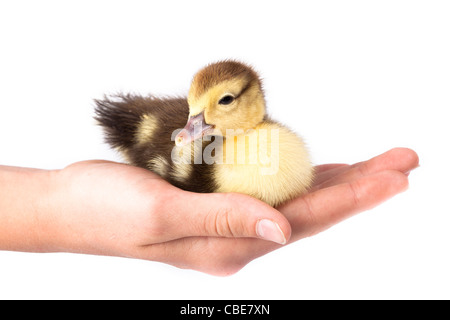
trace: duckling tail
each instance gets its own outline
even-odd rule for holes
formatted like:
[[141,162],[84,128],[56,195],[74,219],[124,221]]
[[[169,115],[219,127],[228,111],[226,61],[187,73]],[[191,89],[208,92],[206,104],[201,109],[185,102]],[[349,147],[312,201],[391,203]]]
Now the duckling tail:
[[94,100],[96,105],[94,119],[104,128],[105,134],[105,141],[114,148],[124,149],[133,146],[135,133],[143,112],[143,108],[139,107],[139,103],[137,103],[142,97],[135,96],[128,94],[126,95],[118,94],[110,97],[105,96],[103,100]]

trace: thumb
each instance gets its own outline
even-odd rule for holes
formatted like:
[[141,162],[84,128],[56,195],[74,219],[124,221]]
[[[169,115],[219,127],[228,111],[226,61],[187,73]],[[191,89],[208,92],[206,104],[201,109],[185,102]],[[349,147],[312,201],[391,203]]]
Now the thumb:
[[163,224],[171,229],[172,234],[179,238],[193,236],[228,237],[245,237],[258,238],[282,244],[288,243],[291,233],[291,228],[287,219],[277,210],[261,201],[246,195],[237,193],[218,193],[206,194],[187,192],[182,192],[172,204],[172,214],[161,217],[167,221]]

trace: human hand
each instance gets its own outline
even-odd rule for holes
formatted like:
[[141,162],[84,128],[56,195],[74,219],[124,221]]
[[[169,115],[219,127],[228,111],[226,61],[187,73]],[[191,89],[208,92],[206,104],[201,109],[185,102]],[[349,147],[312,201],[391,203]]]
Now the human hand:
[[[407,149],[393,149],[373,159],[350,166],[338,164],[316,166],[316,181],[310,193],[286,203],[278,208],[284,215],[260,201],[242,194],[200,194],[183,191],[174,187],[147,170],[105,161],[87,161],[74,164],[56,173],[54,179],[57,192],[53,196],[53,202],[58,204],[45,225],[44,232],[52,235],[47,245],[53,251],[61,251],[124,256],[158,261],[217,275],[227,275],[236,272],[252,260],[281,246],[272,242],[260,240],[256,225],[262,218],[275,222],[283,232],[285,239],[291,242],[316,234],[352,215],[370,208],[406,189],[408,183],[406,173],[418,166],[418,158],[414,151]],[[277,239],[281,239],[274,230],[270,235]]]
[[[281,212],[285,215],[291,226],[291,235],[289,243],[311,236],[323,231],[345,219],[376,206],[408,188],[408,173],[417,167],[419,162],[417,154],[412,150],[404,148],[396,148],[366,161],[352,165],[338,164],[317,165],[315,182],[310,192],[277,208]],[[280,247],[280,245],[256,239],[234,238],[193,237],[181,239],[168,243],[162,243],[154,247],[153,256],[162,261],[181,267],[194,269],[216,275],[226,275],[235,273],[252,260]],[[185,257],[183,264],[178,263],[177,258],[182,255]]]

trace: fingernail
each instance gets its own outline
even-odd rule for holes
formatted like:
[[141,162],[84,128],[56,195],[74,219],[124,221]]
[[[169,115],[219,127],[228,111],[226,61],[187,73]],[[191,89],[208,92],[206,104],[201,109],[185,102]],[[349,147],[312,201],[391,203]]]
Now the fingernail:
[[278,224],[270,220],[266,219],[262,219],[257,222],[256,228],[256,232],[259,237],[265,240],[271,241],[275,242],[279,244],[286,244],[286,239],[281,229]]

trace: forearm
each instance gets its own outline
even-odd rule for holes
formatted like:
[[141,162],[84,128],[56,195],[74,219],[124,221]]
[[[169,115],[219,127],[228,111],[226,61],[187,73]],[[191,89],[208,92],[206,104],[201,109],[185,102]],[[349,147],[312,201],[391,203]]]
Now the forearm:
[[[67,169],[59,170],[44,170],[27,168],[0,166],[0,250],[32,252],[69,252],[114,255],[124,254],[119,250],[120,242],[111,240],[116,236],[121,235],[119,231],[126,230],[126,221],[115,218],[114,213],[120,205],[115,204],[111,195],[122,195],[121,191],[103,195],[103,185],[94,185],[96,180],[88,178],[93,171],[86,169],[79,170],[72,174],[67,174]],[[128,207],[125,202],[122,212],[128,211]],[[90,195],[98,191],[100,195]]]
[[52,171],[42,170],[36,169],[0,166],[0,250],[28,251],[33,252],[52,251],[49,246],[51,234],[47,232],[46,227],[49,217],[49,193]]

